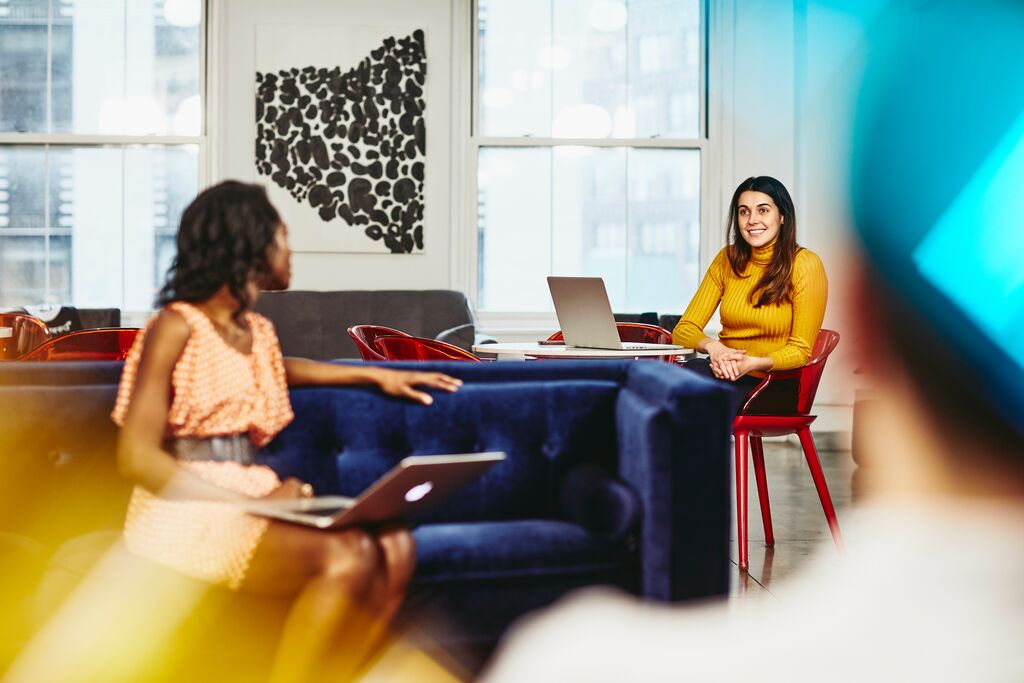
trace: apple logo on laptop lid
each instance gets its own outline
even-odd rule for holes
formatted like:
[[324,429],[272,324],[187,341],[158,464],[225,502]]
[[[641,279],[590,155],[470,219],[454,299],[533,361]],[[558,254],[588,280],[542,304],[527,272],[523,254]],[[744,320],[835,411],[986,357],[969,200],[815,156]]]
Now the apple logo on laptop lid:
[[433,483],[429,481],[411,487],[405,494],[405,500],[410,503],[418,501],[424,498],[433,488]]

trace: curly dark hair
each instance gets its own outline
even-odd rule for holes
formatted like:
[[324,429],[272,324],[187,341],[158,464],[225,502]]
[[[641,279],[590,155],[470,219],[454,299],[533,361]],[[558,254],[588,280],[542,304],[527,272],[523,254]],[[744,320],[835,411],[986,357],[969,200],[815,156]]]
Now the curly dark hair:
[[728,229],[731,242],[727,254],[733,272],[738,278],[742,275],[752,255],[752,247],[743,239],[739,225],[739,198],[744,191],[762,192],[772,198],[783,219],[779,229],[772,260],[751,294],[751,303],[757,308],[769,304],[781,304],[791,299],[793,265],[796,255],[801,248],[796,241],[796,214],[793,201],[784,185],[776,179],[768,176],[749,177],[736,188],[730,205]]
[[254,277],[260,277],[268,273],[267,253],[281,220],[262,186],[234,181],[225,181],[201,192],[184,211],[177,235],[177,253],[168,271],[166,282],[157,296],[156,305],[163,306],[174,301],[199,302],[209,298],[225,284],[240,304],[236,317],[248,308],[251,303],[245,286]]

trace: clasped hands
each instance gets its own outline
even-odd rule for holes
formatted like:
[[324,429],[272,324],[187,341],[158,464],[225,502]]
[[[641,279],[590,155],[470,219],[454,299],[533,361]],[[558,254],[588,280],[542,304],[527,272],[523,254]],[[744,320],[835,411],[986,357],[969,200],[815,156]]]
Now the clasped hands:
[[715,341],[707,344],[706,349],[709,356],[709,362],[713,373],[717,378],[730,381],[734,381],[756,369],[756,360],[748,355],[745,350],[731,349],[720,342]]

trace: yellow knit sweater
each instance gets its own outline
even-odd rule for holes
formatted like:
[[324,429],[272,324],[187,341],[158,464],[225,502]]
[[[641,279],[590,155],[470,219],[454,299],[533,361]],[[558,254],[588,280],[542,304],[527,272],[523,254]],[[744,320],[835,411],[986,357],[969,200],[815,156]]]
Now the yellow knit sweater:
[[733,274],[725,248],[717,255],[673,333],[673,343],[693,348],[705,337],[704,327],[721,303],[722,330],[718,339],[728,347],[746,351],[753,356],[767,356],[772,359],[774,371],[800,367],[808,361],[821,326],[827,301],[828,285],[823,265],[819,257],[808,249],[801,249],[794,260],[792,301],[780,305],[768,304],[756,309],[751,302],[751,294],[771,260],[775,243],[753,250],[752,256],[741,278]]

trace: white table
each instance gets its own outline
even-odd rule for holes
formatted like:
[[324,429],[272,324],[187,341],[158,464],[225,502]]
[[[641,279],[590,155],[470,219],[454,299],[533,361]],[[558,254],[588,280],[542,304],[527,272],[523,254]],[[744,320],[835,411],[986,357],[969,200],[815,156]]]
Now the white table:
[[693,357],[694,353],[692,349],[616,350],[569,347],[562,345],[542,345],[535,342],[523,342],[519,343],[495,343],[474,345],[472,349],[474,353],[487,353],[510,357],[514,359],[536,358],[553,359],[631,359],[645,357],[681,356],[685,358]]

